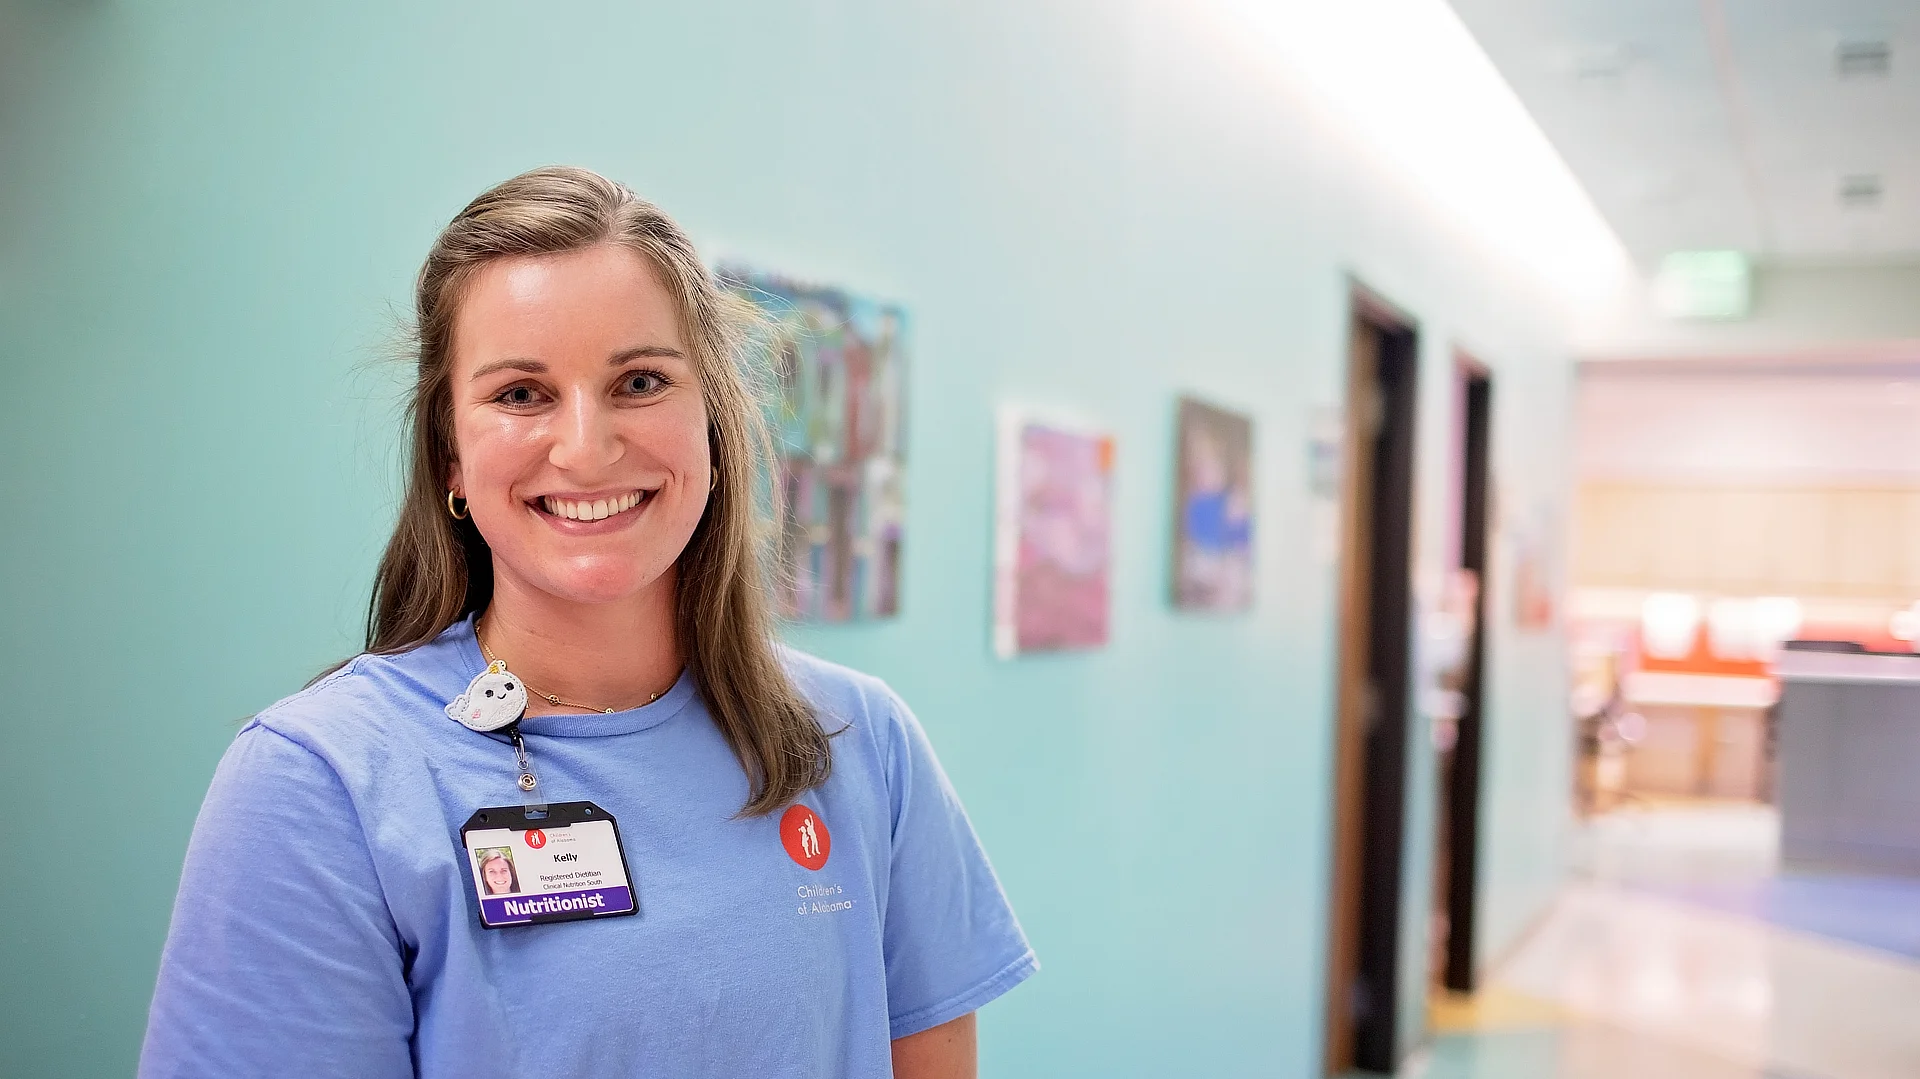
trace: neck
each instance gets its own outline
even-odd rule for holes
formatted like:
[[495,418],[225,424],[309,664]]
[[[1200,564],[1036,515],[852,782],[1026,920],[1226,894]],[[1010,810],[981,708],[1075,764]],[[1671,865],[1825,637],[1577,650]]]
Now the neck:
[[[674,572],[670,569],[627,603],[577,604],[531,588],[496,569],[495,594],[476,627],[483,646],[524,680],[530,689],[528,715],[626,709],[645,705],[672,686],[684,666],[676,630]],[[542,698],[549,693],[575,705],[554,705]]]

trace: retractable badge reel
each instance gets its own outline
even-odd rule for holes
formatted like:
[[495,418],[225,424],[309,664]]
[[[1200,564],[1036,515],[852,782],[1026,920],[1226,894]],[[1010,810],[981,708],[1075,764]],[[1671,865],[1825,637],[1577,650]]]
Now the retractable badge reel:
[[518,766],[517,787],[530,799],[522,804],[478,809],[461,828],[462,842],[474,883],[482,926],[493,928],[636,914],[637,908],[616,820],[599,806],[585,801],[546,804],[533,798],[538,786],[519,725],[527,704],[526,685],[496,659],[446,709],[447,715],[477,733],[507,735]]

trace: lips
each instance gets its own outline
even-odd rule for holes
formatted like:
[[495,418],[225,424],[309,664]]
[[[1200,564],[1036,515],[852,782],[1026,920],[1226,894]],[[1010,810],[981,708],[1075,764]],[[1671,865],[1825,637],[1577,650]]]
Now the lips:
[[544,512],[560,519],[588,522],[598,521],[631,511],[648,501],[653,492],[644,490],[634,490],[621,494],[590,499],[577,499],[551,495],[538,497],[535,504]]

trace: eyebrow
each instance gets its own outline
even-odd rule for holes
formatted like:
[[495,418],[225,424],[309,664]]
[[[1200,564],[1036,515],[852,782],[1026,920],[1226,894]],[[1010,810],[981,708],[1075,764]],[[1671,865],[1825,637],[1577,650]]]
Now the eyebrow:
[[648,345],[623,350],[610,356],[608,362],[609,366],[618,366],[636,358],[672,358],[686,360],[686,355],[678,349],[664,345]]
[[[684,361],[687,357],[681,350],[665,345],[645,345],[621,350],[609,356],[608,363],[609,367],[616,367],[637,358],[676,358]],[[482,366],[470,376],[470,381],[476,381],[501,370],[517,370],[532,374],[543,374],[549,369],[545,363],[531,358],[517,357],[496,361]]]

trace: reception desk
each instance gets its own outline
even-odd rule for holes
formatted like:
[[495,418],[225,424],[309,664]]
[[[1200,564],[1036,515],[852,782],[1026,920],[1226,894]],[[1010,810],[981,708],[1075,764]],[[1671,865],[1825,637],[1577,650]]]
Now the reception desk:
[[1781,821],[1782,858],[1789,866],[1843,869],[1920,875],[1920,655],[1787,650],[1780,655],[1775,671],[1781,682],[1776,734],[1777,798]]

